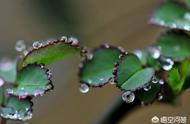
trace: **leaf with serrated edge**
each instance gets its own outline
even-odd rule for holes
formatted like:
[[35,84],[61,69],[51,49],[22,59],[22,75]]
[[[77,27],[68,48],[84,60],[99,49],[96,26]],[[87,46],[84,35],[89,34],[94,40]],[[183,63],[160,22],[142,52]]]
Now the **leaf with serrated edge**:
[[168,2],[161,4],[159,8],[155,11],[150,21],[151,23],[167,27],[174,29],[180,29],[190,31],[190,20],[189,22],[190,11],[183,5],[179,3],[173,1],[169,1],[171,2]]
[[64,40],[58,39],[51,42],[45,43],[42,43],[46,45],[43,45],[39,48],[36,49],[34,48],[31,50],[29,52],[23,59],[20,63],[21,67],[24,67],[28,65],[29,64],[35,64],[33,63],[42,64],[50,64],[58,60],[71,56],[78,54],[80,54],[81,50],[81,46],[80,48],[79,44],[73,44],[71,40],[70,42],[65,39]]
[[158,45],[161,49],[161,54],[167,57],[169,57],[175,60],[176,61],[180,61],[186,58],[189,58],[190,56],[190,37],[184,33],[180,31],[171,31],[167,32],[161,35],[158,40]]
[[118,63],[118,67],[115,68],[118,68],[115,76],[115,81],[117,82],[117,86],[120,87],[121,87],[122,84],[127,80],[136,72],[141,69],[142,69],[142,65],[140,60],[138,59],[136,55],[132,54],[126,54],[128,55],[123,55],[125,56],[121,57]]
[[17,120],[24,121],[28,120],[32,118],[32,108],[33,104],[30,99],[21,100],[16,97],[11,96],[10,98],[9,96],[6,107],[4,107],[0,108],[0,113],[1,117],[6,118],[4,119],[8,119]]
[[19,96],[20,98],[24,98],[28,96],[40,96],[44,94],[47,91],[51,89],[53,85],[51,83],[51,76],[47,69],[39,65],[33,64],[34,65],[29,65],[18,72],[16,84],[16,87],[14,88],[8,89],[8,94],[15,95],[15,96]]
[[114,66],[118,59],[121,52],[118,48],[111,46],[107,44],[106,45],[102,45],[94,50],[92,53],[93,53],[93,57],[91,60],[87,60],[83,61],[83,66],[80,70],[79,74],[80,80],[81,83],[85,83],[90,86],[95,87],[102,86],[109,82],[109,80],[112,76],[113,77],[112,73],[114,69]]
[[155,73],[153,68],[147,68],[140,70],[134,74],[127,80],[121,85],[121,89],[124,90],[131,90],[133,91],[137,89],[141,88],[146,84],[150,82],[154,74]]

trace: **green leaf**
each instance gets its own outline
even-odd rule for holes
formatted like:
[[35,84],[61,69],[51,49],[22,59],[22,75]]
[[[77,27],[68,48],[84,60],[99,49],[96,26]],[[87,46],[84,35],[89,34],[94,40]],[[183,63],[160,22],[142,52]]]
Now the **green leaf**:
[[150,82],[154,74],[154,69],[152,68],[147,68],[140,70],[131,76],[128,80],[124,81],[125,82],[121,85],[121,89],[126,90],[131,90],[133,91],[137,89],[141,88],[146,84]]
[[166,34],[162,34],[158,40],[158,45],[160,46],[162,55],[167,56],[165,57],[169,57],[175,60],[176,61],[180,61],[186,58],[189,58],[190,56],[190,37],[184,33],[183,32],[175,31],[171,31],[169,32],[164,33]]
[[16,97],[10,97],[7,102],[7,103],[6,107],[4,107],[0,109],[0,113],[1,117],[5,118],[6,119],[19,120],[23,121],[28,120],[32,118],[32,103],[29,99],[21,100]]
[[147,91],[142,91],[136,94],[139,99],[143,102],[145,103],[143,104],[148,104],[153,102],[155,99],[156,97],[157,99],[157,96],[160,91],[161,87],[159,83],[151,83],[149,84],[150,86],[152,88]]
[[8,89],[8,94],[15,95],[15,96],[19,96],[20,98],[24,98],[28,96],[40,96],[44,94],[44,93],[52,88],[51,79],[50,81],[51,76],[47,69],[46,70],[43,66],[37,65],[28,65],[28,66],[19,71],[17,76],[16,87],[14,88]]
[[20,63],[20,66],[23,67],[27,66],[29,64],[35,64],[33,63],[40,64],[50,64],[58,60],[63,59],[67,57],[72,56],[78,54],[80,54],[81,50],[81,49],[78,44],[76,38],[75,40],[73,39],[68,40],[64,39],[65,40],[59,39],[51,42],[43,43],[42,43],[41,47],[37,48],[34,48],[28,52],[28,53],[23,59]]
[[179,94],[184,90],[188,88],[189,88],[190,84],[189,82],[190,76],[190,61],[189,59],[185,59],[178,67],[176,67],[170,71],[168,76],[167,80],[171,88],[175,95],[178,95]]
[[150,21],[151,23],[156,24],[167,27],[174,29],[180,29],[190,31],[190,11],[183,5],[176,2],[173,2],[169,1],[171,2],[167,2],[163,4],[161,4],[161,5],[155,12],[152,17]]
[[143,68],[142,65],[141,61],[138,59],[136,55],[132,54],[129,53],[121,57],[117,65],[118,65],[115,72],[114,78],[116,83],[117,83],[117,87],[121,88],[123,90],[131,90],[133,91],[137,89],[142,88],[145,84],[149,83],[152,78],[154,74],[154,69],[152,68]]
[[89,85],[90,86],[96,87],[98,86],[102,86],[109,82],[109,78],[110,80],[113,76],[112,71],[113,73],[115,63],[116,63],[118,59],[121,52],[118,48],[111,46],[107,45],[103,45],[99,47],[101,48],[97,48],[92,52],[93,54],[93,58],[89,60],[87,58],[84,62],[83,60],[83,66],[80,70],[79,74],[81,83],[85,83]]
[[11,60],[5,59],[6,60],[2,60],[0,63],[0,77],[7,82],[15,82],[16,78],[16,65],[17,65],[15,60]]
[[119,63],[117,64],[119,65],[118,68],[117,72],[115,77],[116,77],[117,86],[120,87],[121,87],[122,84],[127,80],[135,73],[139,70],[142,69],[142,65],[140,60],[138,59],[136,55],[132,54],[128,54],[126,55],[121,58]]

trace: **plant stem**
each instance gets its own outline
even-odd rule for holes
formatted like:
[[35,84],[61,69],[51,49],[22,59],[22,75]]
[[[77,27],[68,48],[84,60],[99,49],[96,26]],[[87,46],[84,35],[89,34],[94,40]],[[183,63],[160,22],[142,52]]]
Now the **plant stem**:
[[124,102],[121,98],[121,96],[118,96],[120,97],[116,99],[108,108],[100,117],[95,123],[96,124],[118,124],[125,116],[138,107],[140,103],[138,103],[140,102],[136,100],[132,103],[128,103]]

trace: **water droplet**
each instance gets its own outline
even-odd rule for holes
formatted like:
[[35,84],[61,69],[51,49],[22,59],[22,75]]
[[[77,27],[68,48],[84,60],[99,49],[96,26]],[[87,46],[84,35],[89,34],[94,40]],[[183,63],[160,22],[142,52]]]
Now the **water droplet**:
[[142,58],[143,54],[141,50],[137,50],[133,52],[140,60]]
[[66,36],[62,36],[60,39],[61,41],[65,41],[66,42],[67,41],[67,37]]
[[160,57],[161,53],[159,48],[157,47],[149,47],[148,50],[151,55],[154,59],[158,59]]
[[114,85],[115,83],[114,78],[110,78],[109,81],[110,84]]
[[0,87],[4,85],[4,83],[5,83],[3,79],[0,78]]
[[93,54],[92,53],[88,53],[86,54],[87,60],[92,60],[93,58]]
[[160,79],[159,82],[159,84],[163,85],[164,84],[164,80],[162,79]]
[[168,58],[162,58],[161,60],[160,58],[160,62],[161,64],[163,69],[167,71],[171,70],[173,68],[174,62],[172,59]]
[[122,99],[127,103],[132,103],[135,99],[135,94],[134,93],[130,91],[127,91],[122,94]]
[[160,92],[158,95],[158,99],[160,102],[163,98],[163,96]]
[[78,39],[73,37],[70,37],[69,39],[69,43],[70,41],[72,45],[78,45],[79,43]]
[[151,88],[151,86],[148,82],[147,85],[146,83],[144,87],[143,87],[145,91],[149,91]]
[[6,72],[4,71],[8,71],[12,69],[13,69],[14,65],[12,61],[6,58],[4,58],[0,60],[0,70]]
[[81,84],[80,88],[79,89],[81,93],[85,93],[89,92],[89,86],[86,84]]
[[188,20],[189,22],[190,20],[190,13],[185,13],[184,16],[184,18]]
[[33,42],[33,48],[36,49],[40,48],[42,45],[43,44],[38,41],[34,41],[36,42]]
[[104,44],[105,48],[110,48],[109,44],[105,44],[105,46]]
[[15,47],[16,51],[21,52],[25,50],[26,48],[26,46],[23,40],[19,40],[18,42],[17,40]]
[[152,83],[158,83],[159,81],[157,77],[155,76],[153,76],[152,81],[151,79]]
[[23,51],[24,56],[26,56],[29,52],[26,50]]

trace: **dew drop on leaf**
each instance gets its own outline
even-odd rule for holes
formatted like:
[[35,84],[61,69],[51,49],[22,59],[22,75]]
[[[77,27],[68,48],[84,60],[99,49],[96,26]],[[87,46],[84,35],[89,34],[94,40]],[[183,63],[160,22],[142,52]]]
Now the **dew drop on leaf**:
[[16,51],[21,52],[25,50],[26,48],[26,46],[23,40],[18,40],[16,43],[15,47]]
[[158,83],[159,81],[156,76],[153,76],[152,81],[152,83]]
[[135,99],[135,94],[134,93],[130,91],[127,91],[123,93],[122,96],[123,101],[125,101],[127,103],[132,103]]
[[133,52],[139,59],[141,59],[143,54],[141,50],[137,50]]
[[43,44],[38,41],[34,41],[36,42],[33,42],[33,48],[36,49],[40,48],[42,45]]
[[151,55],[154,59],[158,59],[160,57],[161,53],[159,48],[155,47],[149,47],[148,50]]
[[149,84],[145,84],[144,89],[145,91],[149,91],[151,89],[151,85],[148,83]]
[[19,120],[24,121],[28,120],[32,118],[32,112],[27,108],[25,111],[21,110],[18,111],[13,108],[9,107],[10,108],[2,108],[1,111],[1,115],[0,113],[1,117],[8,119],[15,120]]
[[87,60],[92,60],[93,58],[93,54],[92,53],[88,53],[86,54]]
[[59,39],[62,41],[68,42],[67,41],[67,37],[65,36],[63,36]]
[[0,87],[4,85],[4,83],[5,83],[3,79],[0,78]]
[[190,13],[185,13],[184,16],[184,18],[190,21]]
[[159,82],[159,84],[163,85],[164,84],[164,80],[162,79],[160,79]]
[[114,85],[115,83],[114,78],[110,78],[109,81],[110,84]]
[[81,84],[80,88],[79,89],[81,93],[85,93],[89,92],[89,86],[86,84]]
[[174,61],[172,59],[168,58],[163,58],[159,60],[161,61],[160,62],[162,66],[162,68],[166,71],[168,71],[172,69],[174,64]]
[[73,37],[71,37],[68,39],[71,44],[74,45],[78,45],[79,43],[78,39]]

